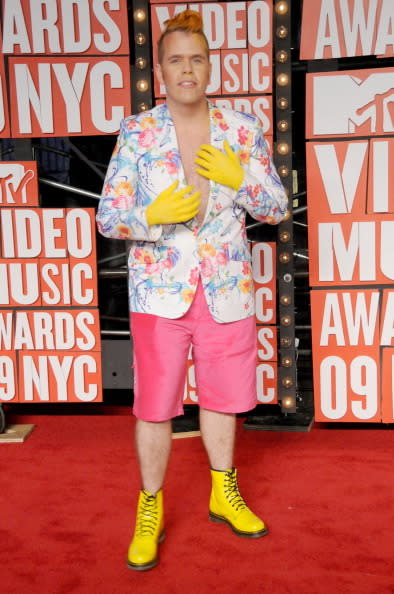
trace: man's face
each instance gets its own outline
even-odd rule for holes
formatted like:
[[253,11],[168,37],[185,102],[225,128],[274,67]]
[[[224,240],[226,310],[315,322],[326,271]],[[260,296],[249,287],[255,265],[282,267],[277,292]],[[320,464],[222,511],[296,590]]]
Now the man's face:
[[204,40],[201,35],[179,31],[174,31],[166,36],[163,40],[163,53],[162,62],[157,67],[157,73],[160,83],[166,86],[167,100],[174,105],[184,106],[198,104],[205,99],[205,92],[210,79],[211,67]]

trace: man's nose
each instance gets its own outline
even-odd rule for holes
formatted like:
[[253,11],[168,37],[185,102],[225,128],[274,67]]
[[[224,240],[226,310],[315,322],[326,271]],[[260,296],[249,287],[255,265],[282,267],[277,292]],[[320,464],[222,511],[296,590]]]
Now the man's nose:
[[184,73],[188,73],[192,72],[192,64],[191,60],[185,60],[183,64],[183,69]]

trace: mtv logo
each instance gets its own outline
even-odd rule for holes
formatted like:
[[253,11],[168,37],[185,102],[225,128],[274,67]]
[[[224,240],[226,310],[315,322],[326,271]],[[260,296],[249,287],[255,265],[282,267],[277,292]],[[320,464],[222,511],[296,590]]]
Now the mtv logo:
[[38,206],[38,195],[37,172],[36,162],[22,162],[18,163],[7,161],[5,162],[0,162],[0,206]]
[[308,74],[307,93],[307,113],[312,114],[311,121],[307,121],[307,138],[342,136],[367,136],[389,134],[394,134],[394,68],[387,69],[350,71],[333,74]]

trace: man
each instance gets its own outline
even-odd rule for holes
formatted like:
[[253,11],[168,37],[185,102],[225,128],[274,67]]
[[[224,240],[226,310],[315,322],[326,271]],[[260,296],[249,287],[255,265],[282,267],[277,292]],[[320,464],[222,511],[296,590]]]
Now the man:
[[233,454],[237,413],[249,410],[256,406],[256,332],[250,258],[245,229],[246,211],[258,220],[274,224],[283,220],[287,206],[287,198],[267,150],[257,118],[229,110],[220,110],[208,102],[205,93],[210,77],[209,50],[199,13],[187,10],[167,21],[159,41],[157,75],[166,88],[167,102],[147,112],[126,118],[122,123],[117,144],[109,166],[97,217],[100,232],[107,237],[132,240],[129,258],[129,291],[134,352],[134,413],[136,417],[136,445],[142,481],[134,535],[128,551],[128,566],[137,570],[151,569],[158,563],[158,544],[164,536],[163,484],[171,446],[171,419],[181,413],[188,351],[192,344],[199,398],[201,433],[211,467],[212,489],[209,505],[209,517],[214,521],[227,523],[236,534],[248,537],[260,537],[267,533],[267,527],[246,505],[238,490]]

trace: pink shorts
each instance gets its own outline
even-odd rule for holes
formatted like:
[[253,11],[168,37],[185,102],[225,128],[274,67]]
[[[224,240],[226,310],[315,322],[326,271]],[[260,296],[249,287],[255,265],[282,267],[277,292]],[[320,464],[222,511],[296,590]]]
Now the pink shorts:
[[185,315],[177,319],[170,319],[144,313],[131,313],[131,326],[134,348],[134,403],[133,412],[137,418],[147,421],[156,422],[164,421],[183,414],[183,402],[189,349],[192,344],[199,405],[205,409],[226,413],[236,413],[248,411],[257,405],[256,374],[257,341],[255,320],[254,316],[239,321],[221,324],[215,321],[209,311],[200,281],[193,303]]

